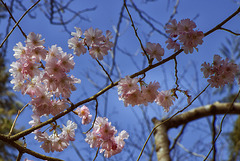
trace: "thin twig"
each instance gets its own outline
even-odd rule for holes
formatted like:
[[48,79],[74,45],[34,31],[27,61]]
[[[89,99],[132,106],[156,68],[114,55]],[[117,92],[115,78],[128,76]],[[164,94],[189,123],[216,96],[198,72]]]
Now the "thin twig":
[[[10,15],[10,16],[13,20],[16,24],[17,22],[13,16],[11,12],[6,4],[6,3],[3,2],[3,0],[1,0],[2,3],[5,7]],[[23,32],[22,28],[18,25],[17,25],[20,30],[25,38],[27,38],[27,35]]]
[[95,59],[97,62],[101,67],[108,77],[112,84],[114,84],[114,83],[111,78],[110,76],[101,63],[96,59]]
[[93,160],[94,161],[95,161],[98,155],[98,154],[100,147],[98,147],[96,154]]
[[[212,121],[212,139],[213,153],[212,161],[216,161],[216,143],[215,142],[216,130],[215,126],[216,122],[216,116],[214,113]],[[215,109],[214,107],[213,110]]]
[[173,150],[178,141],[178,140],[183,133],[185,128],[187,124],[184,124],[182,127],[181,131],[179,133],[176,138],[175,138],[173,143],[170,149],[169,150],[169,151]]
[[18,23],[15,23],[14,27],[12,29],[5,38],[1,44],[0,47],[1,48],[5,42],[12,33],[16,27],[17,25],[18,27],[18,25],[27,13],[38,4],[41,0],[39,0],[34,4],[26,11],[25,12],[17,22]]
[[220,128],[218,134],[215,139],[214,142],[214,143],[211,148],[209,152],[205,158],[204,161],[206,161],[206,160],[209,156],[211,152],[214,148],[215,143],[220,135],[222,131],[223,122],[228,113],[232,110],[234,102],[235,102],[240,93],[240,90],[239,90],[236,96],[232,102],[229,108],[228,109],[228,110],[224,115],[222,119],[220,124]]
[[237,36],[239,36],[240,34],[240,33],[237,33],[225,28],[221,27],[218,29],[223,30],[229,32],[234,35]]
[[29,104],[28,102],[20,111],[19,109],[16,117],[11,127],[10,131],[8,135],[9,137],[11,135],[15,126],[17,120],[20,114]]
[[236,10],[238,11],[236,11],[231,15],[228,17],[223,21],[216,26],[212,29],[205,33],[204,32],[204,36],[206,36],[217,30],[222,28],[222,26],[235,16],[240,12],[240,7]]
[[96,98],[95,101],[96,99],[96,103],[95,107],[96,105],[95,110],[95,115],[94,120],[91,127],[89,127],[91,128],[82,134],[87,134],[94,126],[97,116],[98,106],[98,102]]
[[175,66],[175,73],[176,81],[175,80],[176,87],[177,91],[179,87],[178,83],[178,79],[177,72],[178,74],[177,65],[177,61],[175,56],[174,60]]
[[148,60],[149,64],[151,65],[149,56],[147,54],[144,48],[140,38],[139,38],[136,27],[135,26],[131,15],[126,4],[126,0],[124,0],[124,5],[129,16],[130,20],[132,24],[132,26],[134,30],[136,36],[140,43],[141,48],[143,51]]
[[208,84],[193,100],[185,107],[181,110],[180,110],[173,115],[169,118],[160,123],[153,128],[144,144],[140,153],[138,157],[137,161],[139,161],[140,158],[146,146],[146,145],[154,131],[160,126],[166,122],[170,120],[178,114],[185,110],[187,108],[201,95],[210,85],[211,84]]

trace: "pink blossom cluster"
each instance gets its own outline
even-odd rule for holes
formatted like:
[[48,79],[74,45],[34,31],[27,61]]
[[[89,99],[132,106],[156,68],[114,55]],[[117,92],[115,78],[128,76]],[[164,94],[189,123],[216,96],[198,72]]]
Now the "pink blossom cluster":
[[82,117],[82,124],[89,124],[92,120],[92,115],[91,115],[88,107],[84,105],[80,108],[79,106],[75,111],[78,115],[81,119]]
[[104,151],[104,155],[107,159],[108,158],[121,152],[124,147],[125,143],[124,140],[127,139],[128,139],[129,135],[125,130],[121,131],[117,136],[114,135],[118,132],[117,131],[114,126],[111,125],[111,123],[110,121],[109,123],[107,118],[97,117],[93,128],[93,131],[87,133],[86,136],[85,141],[89,144],[91,148],[96,148],[94,147],[101,148],[99,153],[103,153]]
[[146,86],[142,85],[140,90],[140,88],[138,84],[139,80],[138,78],[133,78],[133,79],[128,76],[124,77],[126,78],[120,80],[117,87],[118,87],[119,100],[123,100],[125,106],[131,105],[133,106],[143,104],[146,106],[147,106],[149,102],[153,102],[158,94],[158,93],[157,89],[161,87],[160,86],[158,82],[150,82],[149,85]]
[[[95,31],[92,27],[87,30],[83,33],[81,29],[75,26],[76,32],[72,32],[71,34],[73,37],[68,40],[68,44],[69,48],[74,50],[74,54],[75,54],[78,56],[87,52],[87,48],[89,51],[89,53],[93,59],[96,59],[103,60],[103,56],[107,55],[113,46],[113,43],[109,40],[113,38],[112,37],[111,33],[108,29],[106,32],[106,36],[102,35],[102,31],[96,28]],[[84,35],[85,37],[83,38],[82,36]]]
[[13,77],[10,83],[14,84],[14,90],[23,92],[21,94],[27,94],[32,98],[30,103],[32,106],[34,114],[41,116],[45,114],[47,115],[51,114],[55,116],[68,107],[66,99],[70,97],[72,91],[76,90],[75,83],[80,83],[80,80],[68,75],[71,69],[73,69],[75,64],[73,60],[72,54],[68,54],[63,52],[61,48],[53,45],[47,51],[43,45],[45,41],[41,39],[41,35],[31,32],[27,37],[26,44],[24,47],[21,42],[17,43],[13,50],[15,51],[14,55],[17,60],[10,65],[11,67],[10,72]]
[[[64,124],[60,134],[58,134],[58,129],[59,127],[55,125],[52,126],[53,133],[50,136],[46,131],[42,132],[38,129],[33,132],[35,135],[34,139],[38,140],[38,142],[43,142],[41,146],[39,147],[43,148],[46,153],[57,151],[60,152],[64,150],[64,149],[68,147],[70,141],[74,141],[75,139],[75,129],[77,129],[77,124],[73,122],[70,120],[67,121],[67,126],[64,126]],[[33,120],[29,122],[30,125],[35,126],[39,124],[40,122],[40,117],[35,115],[32,116]]]
[[204,66],[200,69],[203,73],[205,78],[210,78],[207,80],[211,86],[217,88],[222,87],[227,84],[230,83],[230,84],[233,83],[235,76],[239,70],[239,69],[238,65],[228,60],[228,58],[227,57],[224,61],[219,55],[214,55],[213,62],[212,64],[204,62],[201,66]]
[[169,49],[174,49],[174,51],[178,51],[181,47],[187,55],[190,51],[190,53],[193,53],[193,49],[194,47],[197,51],[198,50],[197,47],[198,45],[203,43],[203,39],[204,35],[202,31],[194,30],[196,27],[196,25],[192,20],[188,19],[184,19],[177,23],[176,19],[172,19],[166,26],[166,33],[170,34],[170,38],[165,42],[168,44],[167,47]]
[[158,60],[156,61],[161,61],[162,59],[163,54],[164,56],[164,50],[159,43],[155,43],[147,42],[145,50],[146,52],[150,57],[150,59],[152,59],[156,58]]
[[[172,94],[171,90],[167,91],[163,91],[159,92],[158,90],[160,87],[159,83],[154,81],[155,82],[150,82],[148,85],[142,82],[141,81],[137,78],[131,78],[127,75],[126,77],[120,80],[117,87],[118,87],[119,100],[123,100],[125,106],[131,105],[133,106],[143,104],[147,107],[148,103],[153,103],[154,101],[159,105],[163,106],[166,112],[170,111],[169,110],[169,107],[173,105],[173,101],[175,100],[174,96],[172,96]],[[138,82],[140,81],[140,86],[139,88]]]

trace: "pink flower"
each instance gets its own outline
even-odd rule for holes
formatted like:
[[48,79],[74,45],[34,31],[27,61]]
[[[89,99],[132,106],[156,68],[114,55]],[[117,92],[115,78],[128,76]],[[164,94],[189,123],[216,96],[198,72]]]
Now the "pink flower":
[[104,43],[103,42],[104,46],[108,48],[109,51],[114,45],[110,40],[111,39],[114,37],[111,35],[111,31],[107,30],[106,33],[106,38],[105,36],[103,41]]
[[169,24],[166,25],[166,33],[169,33],[171,37],[176,37],[178,34],[178,25],[176,19],[174,19],[170,21]]
[[183,47],[181,48],[185,50],[184,51],[187,55],[190,51],[191,54],[193,52],[193,48],[196,48],[198,45],[203,43],[203,40],[202,40],[204,36],[203,32],[199,31],[193,31],[189,32],[186,32],[178,36],[180,37],[178,38],[181,43],[182,41]]
[[75,55],[80,56],[82,54],[86,53],[87,50],[84,46],[84,41],[82,40],[78,41],[80,40],[76,37],[74,37],[68,40],[68,46],[69,48],[74,50],[74,54],[77,54]]
[[47,58],[46,56],[46,62],[51,61],[51,59],[58,59],[59,55],[61,55],[63,52],[61,47],[57,47],[57,45],[52,45],[50,49],[49,47]]
[[50,113],[54,116],[58,114],[64,110],[68,107],[67,102],[67,100],[65,99],[58,100],[54,99],[52,100],[51,101],[51,107],[50,105],[51,108]]
[[209,63],[204,62],[201,66],[203,66],[201,69],[201,70],[203,73],[205,78],[208,78],[212,73],[212,68]]
[[117,87],[118,87],[118,92],[119,96],[121,93],[123,97],[130,91],[139,89],[139,86],[137,84],[139,80],[138,78],[133,78],[133,79],[128,76],[126,76],[126,77],[120,80]]
[[92,115],[90,115],[90,112],[88,107],[84,105],[80,108],[79,106],[75,111],[76,112],[77,112],[79,117],[82,118],[82,124],[88,124],[92,121],[91,117],[92,119]]
[[43,138],[44,140],[40,141],[44,143],[40,146],[46,153],[48,153],[51,151],[52,153],[54,150],[52,148],[52,140],[51,139],[46,132],[44,132],[45,136],[45,138]]
[[103,56],[107,55],[108,54],[108,50],[110,50],[106,47],[104,46],[106,45],[92,45],[92,47],[89,51],[89,53],[93,59],[96,59],[103,60]]
[[115,127],[111,126],[111,123],[106,123],[102,125],[99,130],[99,134],[101,135],[101,139],[104,141],[107,141],[111,139],[117,131],[116,132]]
[[156,58],[159,62],[161,60],[163,55],[164,55],[164,50],[159,43],[155,44],[157,43],[152,43],[148,42],[146,46],[147,46],[146,49],[147,54],[148,54],[150,55],[150,59]]
[[177,40],[173,41],[172,38],[168,38],[168,39],[165,43],[169,44],[167,46],[168,49],[174,49],[174,52],[178,51],[180,48],[180,44],[175,41]]
[[121,152],[125,144],[124,139],[128,139],[129,136],[127,132],[123,130],[118,136],[114,136],[117,132],[118,131],[114,129],[116,128],[110,124],[112,123],[107,121],[109,120],[107,118],[97,117],[96,121],[94,125],[93,130],[92,132],[88,132],[86,135],[85,141],[89,144],[90,144],[91,149],[92,148],[96,147],[101,148],[99,153],[103,153],[104,151],[104,156],[108,158],[112,156]]
[[14,78],[18,80],[23,80],[25,76],[24,76],[22,72],[23,68],[23,64],[18,61],[16,62],[12,62],[11,66],[10,64],[11,68],[10,67],[9,71]]
[[189,19],[184,19],[179,22],[178,24],[175,19],[170,22],[171,24],[166,25],[166,33],[169,33],[171,38],[172,37],[176,37],[177,39],[173,41],[170,37],[169,39],[165,42],[168,43],[167,48],[170,49],[174,49],[174,51],[176,51],[180,49],[180,45],[177,41],[178,39],[182,46],[183,47],[181,47],[187,55],[189,52],[192,53],[194,48],[198,51],[197,47],[198,45],[203,43],[203,39],[204,35],[202,31],[193,30],[195,27],[196,29],[196,24],[192,21]]
[[76,30],[76,32],[71,32],[71,35],[75,37],[80,38],[82,35],[83,34],[81,28],[75,27],[74,27]]
[[181,33],[193,31],[194,28],[196,28],[196,24],[192,21],[189,19],[185,19],[181,20],[178,24],[178,32]]
[[35,47],[29,51],[27,52],[31,52],[31,57],[34,61],[39,63],[42,59],[45,60],[47,54],[47,50],[43,49],[45,48],[41,46],[37,47]]
[[46,71],[48,75],[53,76],[57,79],[60,79],[64,74],[65,76],[65,73],[63,69],[58,62],[59,61],[55,58],[51,58],[53,59],[49,59],[46,61],[45,70]]
[[88,47],[89,45],[89,47],[92,46],[93,44],[97,45],[104,40],[104,36],[102,35],[102,31],[98,29],[95,29],[95,31],[92,27],[90,28],[84,32],[85,40],[85,41]]
[[119,100],[123,100],[124,102],[125,107],[129,106],[130,104],[133,108],[133,106],[142,104],[143,102],[144,104],[144,99],[140,90],[138,89],[136,90],[132,90],[128,92],[123,96],[123,95],[119,97]]
[[17,59],[20,59],[22,56],[23,58],[26,53],[26,47],[23,46],[21,42],[20,42],[16,44],[18,46],[14,46],[13,51],[15,52],[13,56]]
[[89,131],[86,135],[85,141],[89,144],[91,148],[100,147],[100,146],[102,142],[100,139],[100,136],[94,131],[90,132]]
[[163,91],[159,92],[159,93],[155,101],[157,104],[164,107],[165,112],[168,112],[169,111],[169,107],[173,105],[173,101],[175,101],[175,99],[172,95],[171,90],[166,90],[168,91]]
[[32,81],[26,80],[25,84],[25,88],[23,89],[22,90],[22,94],[25,94],[23,95],[27,94],[32,98],[36,96],[37,94],[41,93],[41,89],[44,89],[45,88],[41,82],[40,80],[42,79],[38,76],[35,76],[35,77],[30,80]]
[[55,133],[53,133],[50,137],[50,138],[52,142],[52,150],[55,151],[61,152],[62,151],[66,148],[68,147],[69,143],[63,135],[58,135]]
[[73,56],[72,54],[68,54],[64,52],[65,53],[61,54],[57,63],[63,70],[63,71],[68,73],[69,71],[70,73],[70,69],[73,69],[75,64],[74,59],[73,61]]
[[63,124],[62,132],[63,138],[64,138],[68,141],[73,141],[75,140],[74,136],[75,138],[75,129],[77,129],[77,124],[75,123],[70,120],[67,121],[67,126],[64,126]]
[[205,61],[202,65],[204,67],[200,70],[204,73],[204,77],[210,79],[206,80],[210,83],[211,87],[220,88],[218,87],[223,87],[224,85],[229,83],[233,83],[235,76],[239,70],[238,65],[232,62],[228,62],[228,59],[224,60],[218,55],[214,55],[214,59],[212,64],[210,66],[209,62],[208,65]]
[[160,88],[160,84],[157,82],[150,82],[149,85],[145,86],[142,87],[142,96],[144,100],[145,104],[144,103],[145,107],[148,103],[149,102],[151,102],[152,103],[156,98],[158,94],[158,88]]
[[27,46],[31,47],[42,46],[45,42],[44,38],[43,40],[40,40],[42,36],[40,34],[36,34],[32,32],[30,32],[28,36],[27,35],[27,39],[26,42]]
[[129,135],[124,129],[123,131],[122,131],[118,134],[119,135],[115,137],[113,142],[112,147],[110,150],[102,149],[101,148],[100,153],[103,153],[104,151],[104,157],[109,158],[112,156],[117,154],[121,152],[125,145],[125,144],[124,140],[127,139],[128,139]]
[[31,116],[33,120],[29,121],[29,123],[32,127],[35,126],[39,125],[41,123],[40,118],[40,116],[35,114],[34,114]]

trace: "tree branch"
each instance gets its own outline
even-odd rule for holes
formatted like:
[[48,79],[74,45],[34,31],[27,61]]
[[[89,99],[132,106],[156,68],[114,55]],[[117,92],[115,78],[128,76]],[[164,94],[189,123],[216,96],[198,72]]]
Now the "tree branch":
[[[167,137],[166,139],[167,131],[172,128],[176,128],[181,125],[183,125],[195,120],[209,116],[214,115],[227,114],[225,113],[232,114],[240,114],[240,103],[233,103],[235,104],[229,103],[224,103],[216,102],[213,104],[199,107],[188,111],[178,115],[167,121],[164,121],[168,119],[160,120],[156,119],[158,118],[153,118],[152,120],[155,126],[157,126],[160,124],[159,128],[156,129],[154,135],[157,148],[156,149],[158,160],[159,161],[161,161],[164,157],[166,161],[168,157],[164,155],[169,155],[169,141]],[[232,105],[231,109],[230,111],[229,108]],[[161,140],[161,143],[158,142]],[[166,147],[161,147],[164,146]]]

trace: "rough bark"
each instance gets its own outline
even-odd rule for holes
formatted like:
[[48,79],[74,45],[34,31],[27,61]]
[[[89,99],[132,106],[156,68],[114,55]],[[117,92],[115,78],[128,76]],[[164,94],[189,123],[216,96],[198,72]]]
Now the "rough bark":
[[[155,139],[156,150],[157,154],[158,161],[171,161],[170,155],[170,151],[169,148],[170,142],[168,138],[167,131],[167,126],[166,128],[165,124],[163,124],[157,128],[154,135]],[[157,120],[155,120],[157,121],[153,123],[156,125],[160,123],[161,122]]]

